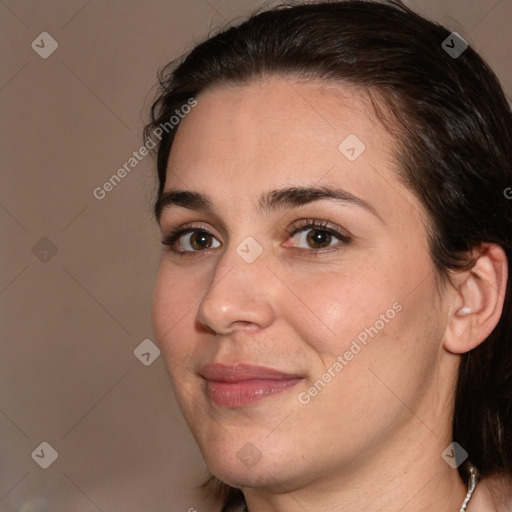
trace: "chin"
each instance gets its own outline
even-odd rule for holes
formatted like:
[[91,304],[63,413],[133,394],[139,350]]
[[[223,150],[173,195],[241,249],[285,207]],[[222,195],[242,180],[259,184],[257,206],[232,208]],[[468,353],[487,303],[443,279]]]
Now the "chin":
[[224,479],[221,474],[217,474],[211,470],[214,475],[220,480],[232,487],[235,487],[240,489],[249,488],[255,488],[266,489],[270,491],[282,491],[282,485],[276,485],[276,477],[265,472],[257,471],[240,471],[237,473],[232,473],[226,477],[224,472]]
[[233,437],[228,445],[218,445],[214,451],[211,444],[205,449],[200,447],[205,463],[213,475],[228,485],[239,488],[252,487],[263,488],[275,492],[282,492],[283,488],[292,488],[298,484],[305,483],[309,480],[307,468],[302,468],[305,459],[292,456],[293,448],[289,446],[286,452],[281,453],[271,452],[275,447],[263,446],[260,450],[252,442],[243,442]]

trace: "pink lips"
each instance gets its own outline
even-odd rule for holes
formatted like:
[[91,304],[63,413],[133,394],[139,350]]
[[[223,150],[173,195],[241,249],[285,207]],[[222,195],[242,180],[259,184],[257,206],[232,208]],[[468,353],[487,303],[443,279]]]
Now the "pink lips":
[[212,402],[221,407],[239,408],[249,405],[266,397],[279,393],[296,385],[303,378],[298,375],[284,373],[267,367],[244,364],[227,365],[216,363],[204,366],[199,373],[205,379],[207,395]]

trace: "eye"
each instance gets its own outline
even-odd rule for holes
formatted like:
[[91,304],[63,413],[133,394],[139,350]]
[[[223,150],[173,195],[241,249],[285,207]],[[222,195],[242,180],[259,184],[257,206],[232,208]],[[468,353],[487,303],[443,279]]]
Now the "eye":
[[321,252],[327,252],[321,250],[336,244],[336,238],[341,243],[348,244],[351,240],[350,236],[333,227],[329,227],[328,221],[320,221],[313,219],[305,219],[294,225],[289,233],[291,238],[298,234],[296,238],[298,241],[292,244],[286,243],[285,246],[300,247],[301,243],[307,245],[300,248],[313,249],[312,253]]
[[207,249],[216,248],[220,246],[217,240],[217,245],[212,245],[212,243],[215,239],[214,236],[203,228],[190,226],[185,228],[173,231],[162,240],[162,244],[170,247],[170,251],[178,253],[199,252]]

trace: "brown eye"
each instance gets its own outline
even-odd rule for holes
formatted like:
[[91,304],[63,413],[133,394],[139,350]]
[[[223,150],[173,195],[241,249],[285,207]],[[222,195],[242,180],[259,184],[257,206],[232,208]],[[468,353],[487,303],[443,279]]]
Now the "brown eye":
[[192,231],[189,241],[190,245],[193,249],[201,250],[205,249],[210,248],[212,244],[212,240],[213,236],[211,234],[204,231]]
[[323,248],[329,246],[332,238],[331,234],[326,231],[318,229],[313,229],[308,231],[309,232],[306,238],[308,243],[314,248]]
[[288,246],[305,249],[312,253],[316,253],[324,252],[323,249],[332,246],[334,251],[334,246],[345,245],[351,243],[351,237],[330,226],[328,222],[310,219],[302,221],[295,226],[291,232],[289,232],[290,237],[294,240],[292,244],[285,244]]

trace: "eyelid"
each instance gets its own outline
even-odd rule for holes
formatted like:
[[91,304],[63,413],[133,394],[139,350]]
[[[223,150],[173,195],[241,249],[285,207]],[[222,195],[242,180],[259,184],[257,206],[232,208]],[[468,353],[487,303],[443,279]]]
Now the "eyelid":
[[327,221],[310,218],[305,219],[301,219],[295,222],[291,227],[286,230],[289,236],[293,236],[293,235],[307,227],[316,228],[321,231],[325,231],[330,233],[341,239],[343,241],[349,242],[353,237],[348,231],[338,226]]

